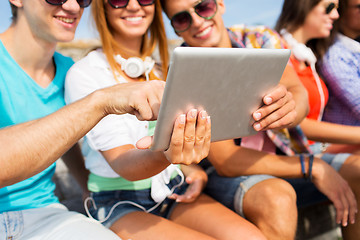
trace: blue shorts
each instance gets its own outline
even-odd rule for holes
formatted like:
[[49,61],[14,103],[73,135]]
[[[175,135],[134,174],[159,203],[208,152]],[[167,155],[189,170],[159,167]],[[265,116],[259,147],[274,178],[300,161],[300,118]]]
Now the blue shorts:
[[[93,218],[102,221],[108,217],[106,221],[102,222],[103,225],[110,228],[113,224],[115,222],[126,214],[137,211],[145,211],[142,209],[132,204],[128,203],[120,204],[113,208],[113,206],[123,201],[130,201],[143,207],[147,210],[153,207],[157,204],[151,197],[150,189],[143,190],[122,190],[112,191],[92,192],[91,197],[96,205],[97,209],[91,204],[89,211]],[[166,198],[162,203],[150,213],[167,218],[171,215],[172,211],[176,205],[176,201]],[[179,187],[178,186],[173,192],[180,195],[186,192],[188,184],[184,183]],[[181,182],[181,177],[177,176],[167,185],[169,189]],[[113,211],[111,212],[112,207]]]
[[[209,180],[204,192],[235,212],[244,217],[243,208],[243,199],[247,191],[256,184],[265,180],[276,178],[276,177],[268,175],[256,175],[233,177],[225,177],[219,176],[213,167],[209,167],[207,170]],[[304,207],[321,202],[328,201],[327,197],[317,190],[317,189],[313,183],[303,178],[297,179],[284,179],[287,181],[293,186],[297,194],[297,203],[298,207]],[[320,158],[332,166],[335,170],[339,171],[339,170],[345,161],[351,154],[323,154]]]

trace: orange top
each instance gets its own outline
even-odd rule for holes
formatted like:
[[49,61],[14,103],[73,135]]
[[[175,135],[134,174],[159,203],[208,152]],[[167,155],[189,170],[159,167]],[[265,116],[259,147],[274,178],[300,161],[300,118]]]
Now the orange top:
[[323,80],[320,77],[321,87],[318,87],[315,76],[314,75],[310,66],[305,67],[307,68],[301,69],[300,62],[293,56],[291,56],[290,59],[291,63],[293,64],[294,68],[303,84],[307,90],[309,99],[309,108],[310,106],[309,112],[307,116],[307,118],[317,120],[320,114],[323,109],[320,108],[322,108],[320,91],[322,91],[325,98],[324,106],[327,104],[329,95],[328,90]]

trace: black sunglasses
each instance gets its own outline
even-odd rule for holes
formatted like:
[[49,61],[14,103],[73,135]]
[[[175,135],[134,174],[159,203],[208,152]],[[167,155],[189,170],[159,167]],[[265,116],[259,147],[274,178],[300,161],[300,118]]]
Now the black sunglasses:
[[[176,13],[171,19],[171,24],[175,31],[175,32],[180,33],[185,31],[189,29],[191,25],[193,20],[191,15],[189,11],[183,11]],[[196,14],[201,17],[207,20],[208,20],[212,19],[215,15],[217,11],[217,5],[216,0],[201,0],[200,2],[193,7]]]
[[[85,8],[87,7],[91,4],[92,0],[77,0],[77,2],[81,8]],[[46,0],[46,2],[52,5],[62,5],[66,2],[68,1],[66,0]]]
[[[130,0],[108,0],[108,3],[114,8],[125,8],[128,4]],[[156,0],[137,0],[140,6],[148,6],[154,4],[154,1]]]
[[338,4],[333,3],[335,2],[331,2],[325,5],[325,12],[326,14],[330,14],[334,8],[338,9]]

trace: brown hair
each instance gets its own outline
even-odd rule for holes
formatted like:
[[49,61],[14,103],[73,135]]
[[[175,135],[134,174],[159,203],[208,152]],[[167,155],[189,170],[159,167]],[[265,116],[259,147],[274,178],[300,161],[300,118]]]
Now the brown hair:
[[[116,62],[114,56],[115,54],[119,54],[125,58],[135,55],[121,45],[121,43],[117,42],[112,34],[113,30],[107,20],[104,0],[94,0],[92,4],[92,14],[94,18],[95,23],[100,36],[104,53],[108,61],[114,75],[116,77],[116,72],[121,72],[121,68]],[[162,74],[164,81],[166,77],[169,59],[167,40],[162,16],[162,11],[159,0],[155,0],[155,13],[153,21],[150,26],[147,32],[143,37],[143,42],[141,48],[141,57],[150,56],[153,52],[157,44],[158,45],[161,63],[162,65]]]
[[167,1],[163,0],[160,0],[160,2],[161,6],[165,13],[166,13],[166,7],[165,2]]
[[17,20],[17,7],[11,3],[9,1],[10,4],[12,16],[12,20],[15,21]]
[[[282,10],[280,16],[277,21],[275,28],[275,30],[280,31],[281,29],[285,29],[291,33],[293,32],[303,25],[307,16],[313,8],[319,4],[322,0],[285,0],[283,4]],[[326,52],[328,48],[329,48],[333,41],[333,36],[326,38],[312,39],[305,44],[310,47],[318,59],[321,59]]]
[[339,0],[339,6],[338,10],[339,14],[339,19],[335,22],[334,26],[334,30],[336,31],[331,31],[335,33],[336,32],[341,31],[341,21],[342,21],[341,19],[345,16],[346,12],[347,8],[348,10],[348,4],[349,6],[348,0]]

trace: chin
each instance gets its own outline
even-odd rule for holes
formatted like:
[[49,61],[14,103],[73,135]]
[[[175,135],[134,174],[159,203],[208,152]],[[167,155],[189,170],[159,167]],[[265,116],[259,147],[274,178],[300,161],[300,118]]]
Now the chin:
[[328,38],[329,37],[331,32],[329,31],[327,31],[327,32],[323,34],[324,35],[320,37],[322,38]]
[[313,38],[315,39],[321,39],[326,38],[330,36],[330,31],[324,31],[319,33],[318,33],[316,37]]
[[212,38],[208,38],[201,41],[197,41],[200,43],[196,44],[202,47],[219,47],[219,41],[216,39]]
[[58,42],[69,42],[73,40],[74,40],[75,34],[71,34],[73,35],[65,36],[61,36],[59,39],[58,37]]

